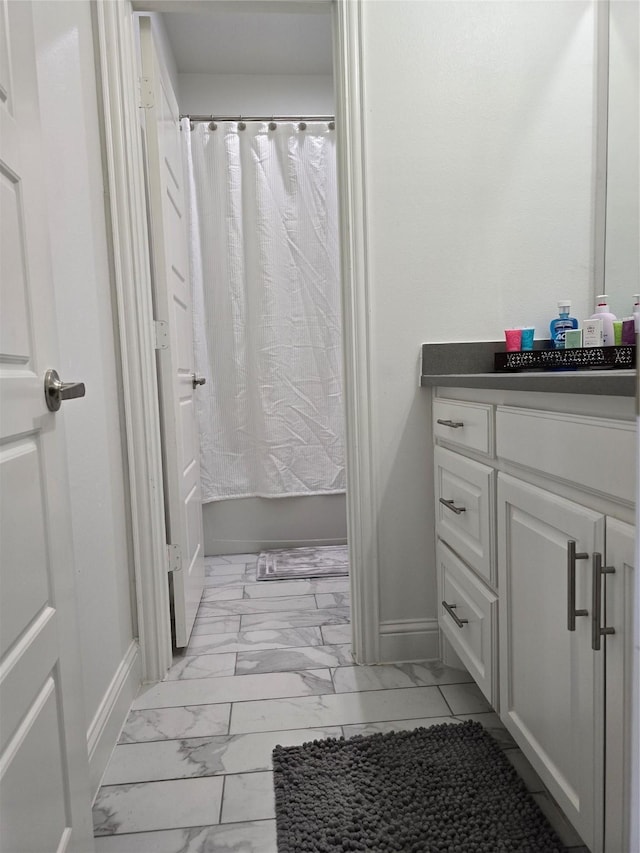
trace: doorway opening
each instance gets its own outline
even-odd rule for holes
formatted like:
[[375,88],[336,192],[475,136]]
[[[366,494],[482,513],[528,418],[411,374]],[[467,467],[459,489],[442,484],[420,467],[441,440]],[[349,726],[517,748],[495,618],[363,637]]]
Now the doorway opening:
[[[245,628],[284,626],[294,631],[288,637],[272,636],[272,647],[323,645],[320,621],[341,627],[340,639],[350,645],[348,577],[253,585],[258,553],[275,550],[281,562],[307,554],[311,578],[329,548],[346,544],[346,490],[339,241],[331,14],[328,6],[320,13],[167,12],[138,15],[141,76],[151,109],[144,109],[146,162],[155,315],[166,327],[169,345],[158,352],[166,522],[170,546],[177,554],[171,576],[171,609],[174,646],[186,657],[200,645],[235,649],[265,640],[246,635]],[[202,527],[194,509],[199,493],[203,502]],[[310,613],[312,603],[334,604],[318,613]],[[289,613],[293,624],[265,614]],[[293,627],[317,629],[297,635]],[[182,353],[195,354],[190,367]],[[193,476],[196,468],[202,471],[201,484]]]

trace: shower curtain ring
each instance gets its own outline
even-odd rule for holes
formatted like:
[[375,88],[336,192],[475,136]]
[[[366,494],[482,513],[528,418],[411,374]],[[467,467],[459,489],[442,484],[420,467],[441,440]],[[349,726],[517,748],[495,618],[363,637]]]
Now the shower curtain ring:
[[300,121],[298,125],[298,129],[301,131],[303,131],[307,129],[307,123],[303,121]]
[[218,125],[217,124],[215,121],[210,121],[208,128],[210,131],[214,131],[217,130]]
[[277,124],[274,120],[274,117],[272,116],[268,126],[270,131],[275,131],[277,128]]
[[242,120],[242,116],[240,116],[239,119],[238,126],[238,130],[243,131],[246,129],[246,123]]

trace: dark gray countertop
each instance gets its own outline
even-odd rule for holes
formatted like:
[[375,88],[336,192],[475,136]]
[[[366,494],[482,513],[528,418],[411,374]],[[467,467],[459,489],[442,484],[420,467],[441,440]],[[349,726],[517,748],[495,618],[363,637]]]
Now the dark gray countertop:
[[[584,394],[592,394],[616,396],[635,396],[636,384],[636,370],[578,370],[493,372],[493,357],[495,352],[504,350],[504,342],[489,341],[482,342],[422,344],[422,368],[421,385],[427,387],[441,386]],[[544,342],[536,342],[539,347]]]

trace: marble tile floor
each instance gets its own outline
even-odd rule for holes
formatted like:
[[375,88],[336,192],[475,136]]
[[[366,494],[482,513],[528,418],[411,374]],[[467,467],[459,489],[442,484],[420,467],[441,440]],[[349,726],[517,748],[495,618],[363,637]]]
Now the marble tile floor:
[[482,722],[495,736],[572,853],[586,850],[468,674],[433,662],[359,667],[353,664],[350,647],[348,579],[256,582],[254,554],[206,558],[206,587],[189,646],[177,656],[163,683],[142,688],[134,703],[106,771],[94,805],[96,853],[277,853],[270,754],[276,744],[296,745],[312,739],[367,734],[473,719]]

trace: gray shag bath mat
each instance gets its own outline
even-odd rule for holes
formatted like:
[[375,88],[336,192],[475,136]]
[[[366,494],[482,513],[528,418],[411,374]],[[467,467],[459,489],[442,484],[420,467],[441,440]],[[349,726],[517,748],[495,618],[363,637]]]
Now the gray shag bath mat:
[[443,724],[409,731],[317,741],[293,747],[276,747],[273,754],[278,853],[345,853],[351,851],[379,853],[562,853],[566,850],[494,739],[478,722],[469,721],[459,724]]
[[257,563],[257,580],[300,579],[310,578],[343,576],[348,575],[348,552],[346,544],[334,546],[302,547],[290,549],[277,549],[260,553]]

